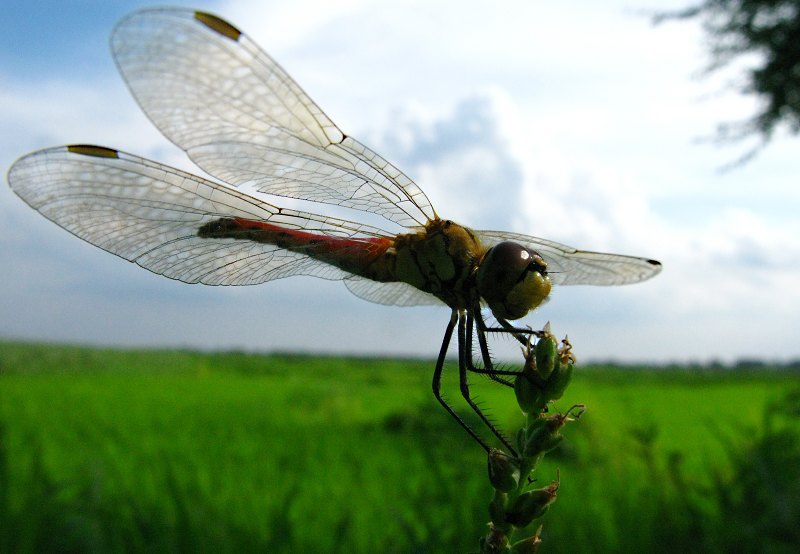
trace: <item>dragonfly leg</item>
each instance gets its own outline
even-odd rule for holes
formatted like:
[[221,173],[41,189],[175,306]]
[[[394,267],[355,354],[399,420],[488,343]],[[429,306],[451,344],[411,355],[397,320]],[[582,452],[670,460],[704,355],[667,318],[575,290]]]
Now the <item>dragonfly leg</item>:
[[[445,332],[442,344],[434,372],[432,386],[434,395],[437,400],[458,423],[486,452],[490,452],[490,447],[474,430],[470,428],[445,400],[442,396],[441,391],[441,380],[446,356],[455,326],[460,319],[457,311],[454,310]],[[459,344],[459,361],[461,358],[461,344]]]
[[508,333],[524,346],[528,346],[529,342],[531,336],[536,336],[540,338],[543,336],[543,332],[534,330],[529,328],[521,328],[513,326],[510,322],[502,318],[496,317],[496,320],[500,323],[501,327],[487,327],[479,310],[475,311],[477,321],[478,333]]
[[466,350],[469,355],[466,359],[467,365],[467,370],[474,373],[488,375],[489,378],[506,386],[514,386],[511,381],[502,377],[504,375],[514,376],[519,373],[516,371],[498,370],[494,366],[488,347],[485,335],[478,324],[477,333],[483,367],[476,366],[473,360],[473,334],[475,331],[475,318],[480,316],[474,316],[473,311],[467,312],[466,346]]
[[471,398],[468,380],[468,366],[471,365],[471,358],[472,352],[467,350],[466,330],[468,317],[464,314],[458,314],[459,372],[459,378],[460,388],[462,395],[466,401],[473,410],[494,435],[499,439],[504,446],[512,452],[516,452],[510,442],[488,418]]

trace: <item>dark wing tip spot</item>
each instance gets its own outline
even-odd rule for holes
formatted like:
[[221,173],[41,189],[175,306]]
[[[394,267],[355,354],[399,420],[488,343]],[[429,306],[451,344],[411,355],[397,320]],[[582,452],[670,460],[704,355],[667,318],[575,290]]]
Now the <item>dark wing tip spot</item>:
[[70,152],[83,155],[105,158],[119,158],[119,153],[117,150],[105,147],[92,145],[80,144],[72,145],[67,146],[67,150]]
[[648,259],[647,262],[649,264],[657,267],[661,267],[662,265],[659,261],[651,259]]
[[242,33],[235,27],[231,24],[215,15],[201,11],[196,11],[194,14],[194,18],[212,30],[234,41],[238,41]]

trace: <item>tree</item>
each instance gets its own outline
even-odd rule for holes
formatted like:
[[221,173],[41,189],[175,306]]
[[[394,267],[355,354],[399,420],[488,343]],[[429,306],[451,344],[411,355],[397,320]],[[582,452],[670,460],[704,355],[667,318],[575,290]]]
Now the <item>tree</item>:
[[720,124],[717,130],[717,138],[722,141],[739,140],[754,135],[760,135],[761,144],[749,152],[741,161],[746,161],[770,141],[776,128],[783,127],[794,135],[800,134],[800,0],[702,0],[701,2],[679,11],[660,13],[655,18],[656,23],[672,20],[700,19],[709,38],[711,61],[708,72],[715,72],[751,55],[757,62],[744,68],[744,78],[739,91],[759,98],[761,106],[752,118],[742,121]]

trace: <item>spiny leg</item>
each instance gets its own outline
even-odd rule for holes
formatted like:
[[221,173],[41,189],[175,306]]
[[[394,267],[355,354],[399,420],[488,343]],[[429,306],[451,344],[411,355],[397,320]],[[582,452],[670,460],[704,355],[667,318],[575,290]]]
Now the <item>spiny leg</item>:
[[506,333],[512,336],[526,348],[529,344],[531,335],[541,338],[543,335],[542,331],[536,331],[529,328],[521,328],[515,327],[508,321],[502,318],[495,316],[496,320],[501,324],[502,328],[494,327],[487,327],[479,309],[474,311],[475,315],[479,337],[483,333]]
[[468,366],[471,365],[471,359],[472,351],[467,351],[466,328],[467,314],[461,313],[458,317],[459,378],[461,394],[469,405],[473,410],[496,437],[501,441],[504,446],[512,452],[516,452],[507,439],[486,416],[472,399],[470,393],[468,379]]
[[[457,311],[453,310],[451,317],[446,329],[434,372],[432,386],[434,395],[439,402],[447,411],[459,424],[486,452],[490,451],[489,445],[466,424],[463,420],[449,405],[444,399],[441,394],[441,380],[446,356],[455,326],[460,319]],[[459,364],[461,367],[461,345],[459,340]]]
[[472,355],[473,351],[472,341],[475,330],[475,317],[480,317],[478,306],[477,311],[478,315],[474,316],[476,309],[471,310],[467,315],[467,327],[466,331],[467,351],[469,355],[467,358],[467,369],[471,372],[488,375],[490,379],[510,387],[514,385],[509,379],[504,379],[501,375],[517,376],[518,372],[514,371],[499,370],[495,368],[488,347],[485,334],[481,329],[479,324],[477,331],[479,345],[483,366],[482,368],[475,366]]

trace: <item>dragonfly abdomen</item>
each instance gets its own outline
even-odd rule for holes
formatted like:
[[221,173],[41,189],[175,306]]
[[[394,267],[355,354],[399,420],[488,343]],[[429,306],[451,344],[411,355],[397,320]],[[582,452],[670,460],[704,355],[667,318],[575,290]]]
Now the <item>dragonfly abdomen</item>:
[[384,256],[394,243],[390,238],[378,237],[351,238],[331,236],[302,230],[288,228],[264,222],[238,218],[220,218],[207,223],[200,227],[197,234],[200,238],[217,239],[228,238],[270,244],[291,251],[301,253],[354,274],[381,281],[393,281],[391,268],[381,269],[385,264],[375,264],[376,260]]

